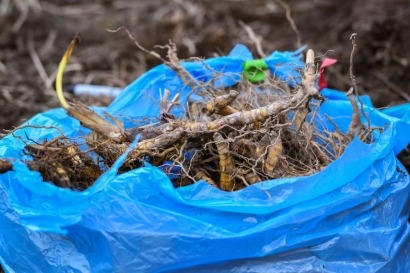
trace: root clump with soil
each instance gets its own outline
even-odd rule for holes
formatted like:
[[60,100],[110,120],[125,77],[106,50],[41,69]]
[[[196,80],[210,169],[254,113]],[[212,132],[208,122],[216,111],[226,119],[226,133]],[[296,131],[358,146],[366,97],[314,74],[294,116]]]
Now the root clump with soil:
[[[361,124],[359,111],[352,90],[347,93],[354,110],[354,117],[347,133],[318,130],[315,124],[317,110],[324,100],[317,87],[318,74],[313,50],[307,50],[306,62],[297,85],[293,86],[277,78],[269,72],[263,71],[266,77],[256,83],[244,76],[239,83],[229,88],[215,88],[212,83],[205,84],[192,77],[180,64],[175,48],[172,44],[168,46],[168,61],[151,52],[147,52],[159,58],[169,67],[174,70],[184,83],[192,88],[192,96],[188,96],[187,104],[183,106],[179,103],[179,93],[171,99],[169,90],[165,90],[159,101],[161,112],[156,121],[139,127],[125,129],[122,123],[114,117],[108,116],[102,117],[87,106],[79,102],[67,103],[62,95],[61,78],[57,89],[59,100],[70,116],[75,118],[92,131],[81,143],[62,136],[50,141],[26,145],[26,152],[34,159],[26,162],[29,168],[41,172],[45,181],[49,181],[59,186],[80,190],[86,189],[126,151],[138,135],[139,141],[129,153],[119,171],[124,172],[141,167],[147,162],[160,168],[169,176],[175,187],[188,185],[200,180],[226,191],[237,190],[262,181],[277,178],[294,176],[309,175],[319,171],[338,158],[356,134],[364,141],[371,142],[371,129]],[[77,40],[75,39],[67,51],[60,66],[61,75]],[[183,118],[177,118],[171,113],[172,107],[183,107],[185,111]],[[13,166],[5,159],[0,162],[0,172],[9,171]]]

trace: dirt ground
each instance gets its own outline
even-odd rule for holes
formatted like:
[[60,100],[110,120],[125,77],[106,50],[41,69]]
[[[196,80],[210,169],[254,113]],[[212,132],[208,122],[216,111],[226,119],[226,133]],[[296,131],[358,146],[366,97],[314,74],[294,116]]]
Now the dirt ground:
[[[329,87],[345,91],[350,87],[349,72],[349,57],[352,45],[349,39],[352,33],[358,33],[358,44],[354,67],[357,82],[362,94],[369,94],[377,107],[399,104],[410,101],[410,23],[408,19],[410,12],[409,0],[339,0],[335,1],[317,0],[280,1],[270,0],[251,1],[241,0],[200,1],[178,0],[142,0],[138,1],[102,0],[89,1],[69,0],[0,0],[0,129],[11,129],[35,114],[59,106],[53,88],[58,62],[75,32],[80,32],[83,42],[77,47],[68,67],[64,80],[66,87],[75,83],[88,83],[124,87],[159,62],[138,50],[124,32],[111,33],[106,30],[125,25],[141,44],[148,49],[165,44],[170,40],[177,44],[179,57],[184,58],[193,56],[208,57],[227,54],[236,43],[247,44],[258,58],[257,39],[266,54],[274,50],[295,50],[301,45],[307,45],[317,52],[339,60],[338,64],[330,68],[327,72]],[[102,98],[83,98],[86,103],[100,105],[108,104],[109,100]]]

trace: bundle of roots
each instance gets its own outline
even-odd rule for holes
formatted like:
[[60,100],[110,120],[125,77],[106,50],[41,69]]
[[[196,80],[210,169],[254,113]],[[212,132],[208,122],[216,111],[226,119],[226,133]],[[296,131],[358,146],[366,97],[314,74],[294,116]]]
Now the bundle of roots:
[[[84,139],[75,141],[62,136],[50,141],[27,145],[25,150],[33,159],[25,163],[33,170],[40,171],[45,181],[50,181],[59,186],[82,190],[87,188],[129,148],[135,137],[139,136],[139,142],[128,154],[119,172],[124,172],[141,167],[147,162],[160,168],[169,176],[175,187],[187,185],[203,180],[225,191],[237,190],[258,182],[276,178],[305,175],[309,175],[320,170],[339,157],[347,145],[357,133],[363,141],[371,141],[371,129],[361,124],[359,110],[352,89],[347,93],[354,110],[354,115],[348,132],[318,130],[315,125],[315,111],[323,100],[317,88],[318,77],[312,49],[307,52],[305,66],[300,84],[293,87],[269,74],[263,81],[257,84],[249,82],[244,76],[242,81],[229,89],[217,89],[210,85],[204,86],[183,69],[176,57],[174,47],[169,47],[169,60],[164,63],[174,69],[184,82],[197,90],[199,85],[201,100],[189,99],[185,107],[185,117],[177,118],[170,113],[172,108],[178,104],[179,94],[170,100],[170,91],[165,91],[160,102],[161,113],[155,122],[126,130],[122,123],[113,117],[102,117],[80,102],[67,103],[61,96],[63,106],[71,116],[79,120],[82,125],[93,131]],[[0,163],[0,173],[12,169],[9,159],[2,159]],[[68,49],[67,61],[72,50]],[[114,120],[116,124],[110,123],[108,119]],[[80,148],[88,145],[88,149]]]

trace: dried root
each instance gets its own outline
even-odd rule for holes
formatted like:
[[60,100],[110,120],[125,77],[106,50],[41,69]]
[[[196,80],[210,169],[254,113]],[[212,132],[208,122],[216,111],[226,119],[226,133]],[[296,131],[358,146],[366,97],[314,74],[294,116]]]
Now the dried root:
[[205,110],[207,115],[209,116],[215,113],[225,116],[228,115],[238,112],[237,110],[230,106],[229,106],[237,97],[239,93],[238,92],[234,90],[230,90],[229,94],[219,96],[214,99],[210,100],[205,106],[206,110]]
[[282,142],[280,138],[281,137],[276,134],[274,134],[271,139],[271,143],[267,149],[267,153],[263,168],[264,172],[268,175],[273,175],[273,172],[279,161],[281,155],[282,155],[283,151],[283,147]]
[[[57,185],[81,190],[92,184],[103,171],[111,166],[119,156],[125,152],[135,137],[140,135],[140,141],[128,155],[120,172],[140,167],[146,161],[159,167],[168,174],[176,186],[189,185],[200,179],[225,191],[236,190],[267,179],[311,174],[320,170],[339,156],[355,134],[361,135],[363,139],[368,137],[369,133],[360,121],[360,116],[356,100],[349,90],[348,95],[354,110],[352,122],[347,135],[340,132],[319,132],[313,124],[314,114],[311,110],[317,108],[322,99],[317,88],[317,76],[313,50],[308,50],[301,83],[292,90],[287,84],[276,79],[271,75],[258,85],[245,80],[234,86],[234,90],[215,89],[210,83],[197,82],[179,63],[174,46],[170,45],[168,55],[170,61],[163,61],[175,71],[182,80],[194,90],[201,90],[202,100],[198,101],[188,99],[185,117],[176,118],[170,113],[174,105],[178,104],[179,93],[170,100],[170,92],[165,90],[159,101],[161,112],[157,122],[134,128],[124,129],[123,124],[113,117],[102,117],[80,102],[67,103],[61,93],[59,97],[62,105],[71,116],[79,120],[82,125],[92,130],[85,141],[90,150],[82,151],[74,141],[63,138],[58,138],[49,142],[27,145],[26,150],[34,159],[26,163],[31,169],[40,171],[46,179]],[[10,170],[12,166],[10,161],[1,159],[0,164],[0,173]],[[63,59],[66,63],[75,43],[74,41]],[[162,59],[158,54],[147,51]]]
[[[103,172],[98,164],[92,158],[88,151],[81,151],[78,144],[71,141],[63,137],[59,137],[51,141],[27,145],[24,150],[34,158],[30,161],[26,161],[28,168],[34,171],[39,171],[42,175],[44,180],[52,183],[60,187],[78,190],[83,190],[89,187]],[[0,174],[11,171],[13,167],[13,161],[5,158],[0,159]]]
[[204,170],[201,170],[196,173],[195,178],[197,180],[203,180],[209,184],[213,186],[217,187],[216,183],[209,177],[209,173],[208,175]]
[[234,183],[233,177],[234,173],[235,167],[232,156],[230,154],[229,145],[224,139],[221,134],[215,133],[213,137],[216,145],[219,157],[220,178],[219,183],[219,187],[223,190],[229,191],[233,189]]

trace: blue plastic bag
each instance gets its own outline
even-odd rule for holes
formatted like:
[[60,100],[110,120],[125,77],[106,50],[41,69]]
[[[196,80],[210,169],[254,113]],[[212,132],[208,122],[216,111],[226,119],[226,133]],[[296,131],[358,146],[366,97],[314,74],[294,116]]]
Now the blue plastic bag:
[[[320,172],[310,176],[265,181],[235,192],[221,191],[201,181],[193,185],[175,189],[169,179],[159,168],[150,165],[116,176],[125,154],[87,190],[80,192],[59,188],[49,183],[44,183],[39,173],[31,171],[20,161],[14,162],[13,171],[0,175],[0,261],[6,272],[278,272],[408,272],[410,268],[410,227],[408,222],[410,182],[409,174],[395,156],[410,142],[410,104],[379,111],[372,107],[370,100],[364,98],[364,105],[373,126],[381,126],[386,129],[372,144],[366,144],[355,138],[343,155]],[[165,88],[172,93],[182,92],[182,101],[186,100],[191,88],[184,86],[172,70],[162,65],[148,72],[132,84],[106,109],[110,114],[124,118],[128,127],[132,125],[130,120],[143,116],[155,117],[159,112],[158,104],[153,102]],[[60,128],[67,137],[83,136],[90,132],[60,109],[55,109],[36,116],[27,122],[43,128],[23,128],[14,134],[22,138],[8,136],[0,140],[0,157],[26,159],[22,151],[27,132],[34,141],[50,139],[60,134],[54,127]],[[229,56],[182,64],[197,79],[208,82],[215,71],[221,73],[214,85],[229,86],[240,80],[244,61],[252,59],[250,52],[244,46],[237,46]],[[328,98],[320,108],[319,115],[330,115],[342,130],[346,130],[352,113],[351,105],[342,93],[332,90],[324,90],[323,94]],[[277,52],[266,58],[270,70],[278,76],[294,73],[304,64],[300,61],[300,53],[283,53]],[[174,108],[174,115],[182,115],[182,109]]]

